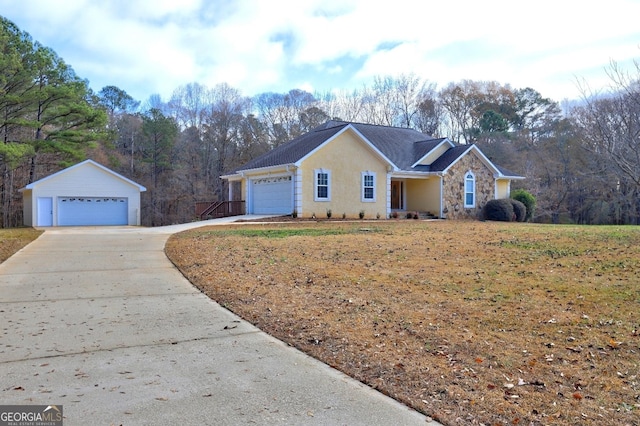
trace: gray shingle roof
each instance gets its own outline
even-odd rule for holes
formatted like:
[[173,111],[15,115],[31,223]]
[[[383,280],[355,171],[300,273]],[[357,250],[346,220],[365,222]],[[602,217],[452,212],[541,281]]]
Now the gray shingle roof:
[[471,148],[471,145],[459,145],[453,147],[448,150],[441,156],[437,160],[432,163],[430,171],[443,171],[464,154],[467,150]]
[[500,166],[494,164],[497,169],[498,169],[500,173],[506,177],[523,179],[523,177],[511,171]]
[[[443,171],[471,147],[467,145],[458,145],[451,148],[429,166],[421,165],[411,167],[442,142],[445,138],[434,138],[412,129],[331,120],[304,134],[250,161],[234,172],[270,167],[295,163],[338,133],[346,127],[350,125],[364,137],[400,170],[405,171],[411,171],[432,172]],[[511,173],[506,176],[517,176]]]
[[[372,125],[366,124],[352,123],[353,127],[357,130],[375,146],[380,151],[397,167],[402,170],[411,170],[411,166],[420,158],[426,154],[425,149],[433,149],[433,147],[443,139],[436,139],[412,129]],[[416,158],[416,144],[418,145],[421,155]]]
[[325,127],[327,123],[319,127],[288,142],[283,144],[264,154],[250,161],[235,171],[249,170],[252,169],[269,167],[288,164],[292,164],[299,160],[322,144],[337,133],[349,123],[345,123],[337,126]]

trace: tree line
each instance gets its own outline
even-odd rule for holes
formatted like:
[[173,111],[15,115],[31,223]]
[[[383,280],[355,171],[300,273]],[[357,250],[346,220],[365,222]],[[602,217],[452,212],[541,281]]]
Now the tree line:
[[583,100],[565,108],[531,88],[518,89],[492,81],[463,80],[440,87],[414,74],[375,77],[371,84],[348,91],[312,93],[294,88],[286,93],[263,93],[249,97],[224,82],[211,87],[194,82],[176,88],[168,100],[154,94],[142,103],[116,86],[106,86],[96,93],[56,53],[35,41],[9,21],[0,17],[0,183],[1,227],[22,225],[22,201],[19,189],[62,168],[89,157],[147,187],[142,199],[143,225],[157,226],[194,220],[194,202],[224,200],[228,192],[220,176],[251,159],[331,119],[412,128],[435,137],[446,137],[460,144],[477,144],[495,163],[528,178],[513,184],[530,192],[537,198],[536,222],[603,224],[640,224],[640,65],[629,74],[612,63],[608,70],[612,88],[605,93],[584,93]]

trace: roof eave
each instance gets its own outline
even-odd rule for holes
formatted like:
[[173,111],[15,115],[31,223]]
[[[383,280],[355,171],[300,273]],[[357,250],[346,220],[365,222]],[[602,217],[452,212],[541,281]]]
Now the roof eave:
[[399,170],[391,173],[390,176],[393,178],[421,178],[435,176],[441,176],[444,174],[439,171],[433,171],[425,172],[413,171]]
[[443,170],[443,173],[447,171],[452,167],[465,156],[470,152],[473,151],[477,153],[483,163],[489,168],[493,171],[494,175],[502,176],[502,175],[498,167],[489,160],[484,154],[475,144],[471,144],[468,149],[465,150],[453,161]]
[[221,176],[222,179],[242,177],[247,176],[245,175],[263,174],[281,170],[284,169],[288,171],[292,171],[297,167],[295,163],[286,163],[284,164],[248,169],[238,170],[234,173],[226,175]]
[[131,180],[108,168],[90,159],[88,159],[81,162],[52,174],[27,185],[23,188],[18,191],[22,192],[25,190],[32,190],[38,184],[42,182],[53,178],[57,176],[70,171],[85,164],[91,164],[109,174],[117,178],[122,180],[131,185],[137,187],[140,192],[145,192],[147,188]]
[[526,177],[520,176],[497,175],[495,175],[493,176],[497,179],[514,180],[526,180]]
[[452,148],[454,145],[452,141],[445,137],[442,141],[419,159],[415,163],[411,165],[412,168],[417,166],[418,165],[432,152],[437,149],[442,145],[445,143],[449,143],[449,144]]

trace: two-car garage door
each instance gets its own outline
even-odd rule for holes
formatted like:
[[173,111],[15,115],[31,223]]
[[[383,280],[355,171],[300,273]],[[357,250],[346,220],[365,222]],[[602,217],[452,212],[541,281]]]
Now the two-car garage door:
[[252,201],[254,214],[270,214],[287,215],[293,213],[293,181],[291,176],[282,176],[280,177],[275,177],[256,179],[252,181]]
[[128,198],[116,197],[59,197],[57,206],[58,214],[58,226],[76,226],[109,225],[128,225]]

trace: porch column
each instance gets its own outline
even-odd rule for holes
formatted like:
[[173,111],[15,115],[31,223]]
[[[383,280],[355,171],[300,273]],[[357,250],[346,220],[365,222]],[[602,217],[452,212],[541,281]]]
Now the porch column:
[[391,212],[391,174],[387,172],[386,179],[386,219],[390,218]]

